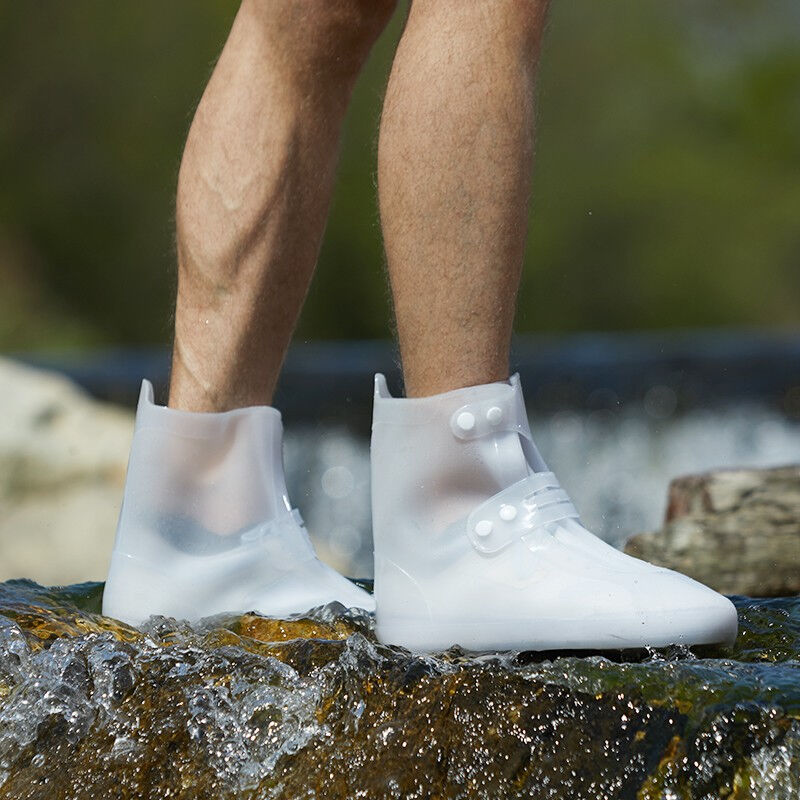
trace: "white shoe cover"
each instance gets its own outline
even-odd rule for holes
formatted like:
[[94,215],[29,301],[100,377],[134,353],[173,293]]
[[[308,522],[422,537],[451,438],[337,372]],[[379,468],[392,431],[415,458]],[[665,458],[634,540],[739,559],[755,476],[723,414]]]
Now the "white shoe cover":
[[282,426],[280,413],[272,407],[258,406],[221,413],[192,413],[154,405],[152,384],[144,380],[141,390],[121,512],[103,602],[103,614],[137,626],[154,614],[192,620],[219,613],[257,611],[270,616],[284,616],[337,600],[346,606],[375,610],[372,597],[317,559],[298,512],[289,504],[282,463]]
[[732,643],[737,633],[737,613],[729,600],[690,578],[627,556],[584,529],[570,500],[540,456],[532,440],[518,375],[508,381],[471,387],[424,398],[391,398],[383,375],[376,375],[371,453],[377,638],[418,651],[439,651],[456,644],[473,651],[501,650],[616,649],[687,644]]

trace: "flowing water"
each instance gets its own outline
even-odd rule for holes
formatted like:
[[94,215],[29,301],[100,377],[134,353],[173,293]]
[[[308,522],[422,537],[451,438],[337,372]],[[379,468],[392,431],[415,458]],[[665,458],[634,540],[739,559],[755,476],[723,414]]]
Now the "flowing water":
[[214,618],[194,627],[156,617],[140,632],[100,616],[101,583],[47,589],[25,580],[0,584],[0,798],[326,798],[546,798],[572,800],[735,798],[790,800],[800,795],[800,599],[735,599],[740,615],[740,636],[732,649],[675,649],[628,655],[518,654],[469,655],[454,649],[436,656],[416,656],[375,642],[371,617],[332,605],[288,621],[250,615]]

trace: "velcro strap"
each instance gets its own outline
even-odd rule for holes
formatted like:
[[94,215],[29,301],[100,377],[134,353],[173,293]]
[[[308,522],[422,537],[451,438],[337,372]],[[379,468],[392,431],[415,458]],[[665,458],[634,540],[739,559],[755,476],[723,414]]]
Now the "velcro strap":
[[567,519],[578,519],[578,514],[568,495],[561,487],[552,471],[532,474],[485,501],[472,512],[467,521],[467,533],[473,546],[481,553],[490,554],[503,550],[513,542],[540,529],[546,525]]
[[527,414],[521,393],[517,391],[509,391],[490,399],[466,404],[457,409],[451,416],[450,424],[452,431],[458,439],[469,440],[490,434],[502,432],[515,431],[526,437],[530,436],[527,421]]

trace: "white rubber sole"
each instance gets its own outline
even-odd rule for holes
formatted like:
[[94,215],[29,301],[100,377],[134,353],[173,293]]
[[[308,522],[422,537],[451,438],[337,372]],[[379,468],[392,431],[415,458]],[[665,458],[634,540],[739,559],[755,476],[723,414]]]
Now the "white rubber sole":
[[658,620],[633,619],[629,617],[598,617],[588,620],[547,619],[495,621],[440,621],[379,618],[376,627],[377,638],[385,644],[400,646],[415,652],[441,652],[455,645],[472,652],[502,651],[597,650],[637,649],[675,645],[732,645],[737,635],[737,616],[732,603],[727,614],[717,613],[711,621],[707,609],[688,609],[666,613]]

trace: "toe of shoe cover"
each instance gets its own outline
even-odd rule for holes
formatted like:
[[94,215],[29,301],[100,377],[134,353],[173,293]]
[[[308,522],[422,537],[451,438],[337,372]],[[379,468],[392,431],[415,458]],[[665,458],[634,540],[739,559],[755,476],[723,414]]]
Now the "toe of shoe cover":
[[[436,644],[446,647],[456,643],[472,649],[608,649],[732,643],[737,633],[737,615],[732,603],[720,594],[683,575],[639,562],[641,569],[619,569],[572,547],[556,546],[532,552],[522,548],[511,551],[471,572],[468,586],[464,585],[465,573],[457,571],[441,575],[434,591],[427,593],[427,620],[416,618],[436,631]],[[379,623],[392,615],[378,608]]]
[[[637,573],[606,572],[599,568],[597,576],[582,581],[579,603],[583,609],[576,608],[575,601],[564,605],[573,611],[563,621],[565,634],[569,640],[569,629],[574,623],[577,634],[572,643],[580,647],[580,636],[586,637],[586,644],[601,647],[658,647],[670,645],[732,644],[737,634],[737,614],[733,605],[727,598],[691,579],[669,570]],[[557,608],[552,608],[553,617],[557,618]],[[587,623],[592,630],[588,634]]]
[[284,579],[265,588],[264,593],[251,599],[252,610],[271,616],[279,616],[283,614],[303,613],[313,608],[335,602],[340,603],[347,608],[358,608],[371,612],[375,612],[375,602],[373,596],[317,559],[313,559],[305,564],[304,574],[300,576],[296,571]]
[[576,547],[597,560],[597,573],[602,575],[602,564],[609,568],[612,582],[615,572],[629,575],[625,583],[630,583],[631,611],[643,618],[643,627],[651,626],[660,632],[660,638],[691,643],[732,643],[736,636],[738,623],[736,610],[730,600],[689,577],[629,556],[604,542],[576,523],[570,527],[569,520],[559,532],[568,547]]
[[721,594],[686,576],[669,570],[665,570],[646,576],[646,596],[642,601],[642,614],[655,631],[653,645],[680,643],[689,645],[702,644],[733,644],[738,632],[738,615],[732,602]]

